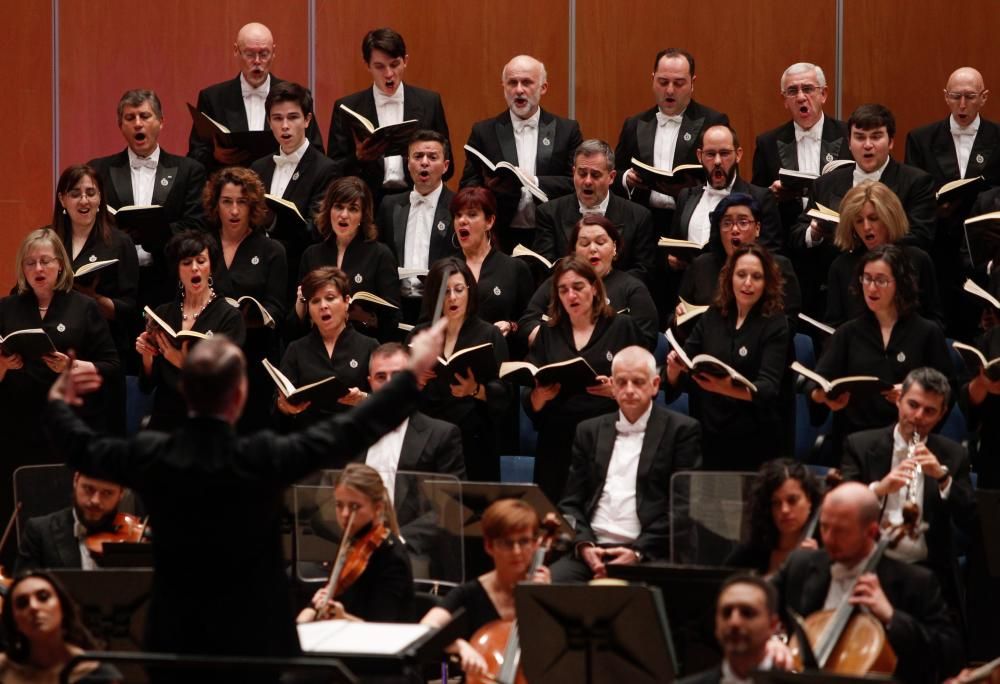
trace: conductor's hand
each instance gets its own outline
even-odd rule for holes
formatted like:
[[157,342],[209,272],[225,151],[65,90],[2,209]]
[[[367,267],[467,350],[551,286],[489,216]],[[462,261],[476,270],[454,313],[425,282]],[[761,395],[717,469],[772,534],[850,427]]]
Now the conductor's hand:
[[431,327],[420,332],[412,338],[411,345],[410,370],[414,372],[418,377],[427,372],[433,370],[438,358],[443,353],[444,333],[447,326],[447,319],[443,317]]
[[92,363],[75,363],[75,354],[71,351],[65,368],[53,384],[49,393],[49,401],[62,401],[72,406],[82,405],[84,395],[100,389],[103,379],[99,372]]

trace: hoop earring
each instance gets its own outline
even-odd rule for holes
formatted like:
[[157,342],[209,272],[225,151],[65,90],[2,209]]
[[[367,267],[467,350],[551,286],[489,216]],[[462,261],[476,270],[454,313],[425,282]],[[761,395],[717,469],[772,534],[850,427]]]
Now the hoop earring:
[[211,288],[214,286],[214,280],[212,275],[209,275],[207,282],[208,283],[208,287]]

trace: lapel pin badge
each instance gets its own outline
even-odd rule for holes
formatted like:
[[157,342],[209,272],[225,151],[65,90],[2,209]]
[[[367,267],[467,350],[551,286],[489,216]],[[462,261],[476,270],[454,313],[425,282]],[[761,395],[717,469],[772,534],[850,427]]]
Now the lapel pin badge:
[[976,158],[976,162],[979,164],[983,164],[985,160],[985,159],[984,155],[980,153],[981,154],[977,154]]
[[161,186],[165,187],[169,185],[169,181],[167,177],[163,178],[162,178],[160,182]]
[[444,232],[446,229],[446,223],[443,221],[439,221],[436,227],[439,232]]
[[685,142],[689,142],[692,140],[692,136],[690,132],[685,132],[683,138]]
[[748,351],[746,347],[747,346],[741,346],[738,351],[739,356],[741,357],[745,357],[748,355]]
[[295,172],[294,172],[291,178],[292,181],[297,181],[299,177],[299,172],[297,171]]
[[59,333],[65,332],[66,328],[65,324],[61,323],[59,323],[56,328]]
[[828,152],[825,157],[825,161],[828,163],[833,162],[834,158],[833,154]]
[[551,142],[549,138],[548,137],[544,137],[541,143],[545,146],[550,146]]
[[351,359],[349,363],[349,366],[353,369],[358,367],[358,361],[355,359]]
[[905,352],[900,351],[896,358],[899,363],[901,363],[905,362],[906,358]]
[[257,266],[260,262],[259,256],[255,255],[251,260],[252,265]]
[[92,263],[97,261],[97,257],[95,254],[91,254],[88,261]]
[[354,281],[359,284],[362,283],[363,279],[362,275],[359,273],[354,277]]

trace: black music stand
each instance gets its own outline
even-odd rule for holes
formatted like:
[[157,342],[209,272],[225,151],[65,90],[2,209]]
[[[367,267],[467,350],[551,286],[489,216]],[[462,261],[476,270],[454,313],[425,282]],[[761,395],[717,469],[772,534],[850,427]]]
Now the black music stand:
[[113,543],[109,542],[103,545],[102,554],[98,562],[100,567],[105,569],[126,568],[153,568],[153,561],[152,544],[147,542],[121,542]]
[[550,585],[523,583],[515,588],[515,601],[522,648],[521,663],[526,679],[533,682],[577,682],[585,684],[657,684],[674,680],[677,670],[669,626],[659,590],[655,587],[565,584]]
[[52,569],[50,573],[59,580],[80,606],[80,614],[87,628],[111,650],[141,651],[149,597],[151,592],[153,573],[152,569],[120,569],[106,570]]
[[879,674],[869,674],[862,677],[857,677],[818,671],[809,671],[800,673],[772,670],[770,671],[755,671],[751,673],[751,679],[756,684],[852,684],[860,682],[890,682],[897,681],[888,676]]

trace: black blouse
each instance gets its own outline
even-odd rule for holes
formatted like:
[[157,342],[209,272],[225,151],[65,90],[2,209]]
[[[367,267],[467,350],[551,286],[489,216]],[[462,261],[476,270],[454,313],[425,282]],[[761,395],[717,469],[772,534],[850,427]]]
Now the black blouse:
[[[414,600],[412,571],[405,547],[396,536],[391,534],[372,553],[362,575],[336,599],[344,605],[345,611],[367,622],[410,622],[414,620]],[[362,528],[359,537],[366,532]]]
[[[827,295],[827,304],[823,322],[834,327],[863,314],[867,309],[862,294],[861,285],[856,280],[856,268],[866,250],[861,248],[839,255],[832,263],[828,272]],[[917,287],[920,303],[919,312],[925,319],[935,322],[944,329],[944,315],[941,304],[935,270],[932,260],[922,249],[911,245],[900,245],[917,275]]]
[[[962,385],[958,400],[968,423],[969,432],[979,431],[980,444],[978,449],[969,449],[974,457],[973,464],[978,477],[977,488],[986,489],[1000,489],[1000,415],[1000,396],[989,393],[981,404],[974,406],[969,402],[968,381]],[[990,360],[1000,356],[1000,327],[994,327],[978,339],[975,346]],[[966,370],[966,376],[972,375]]]
[[[269,238],[263,231],[252,231],[238,246],[231,263],[228,267],[223,258],[214,270],[215,290],[219,296],[237,299],[243,296],[251,296],[259,301],[279,325],[285,313],[287,285],[287,264],[283,245],[279,241]],[[216,232],[216,238],[221,246],[221,237]]]
[[492,324],[498,321],[517,321],[524,311],[532,294],[533,286],[533,277],[527,264],[521,259],[514,258],[494,248],[487,255],[483,262],[477,283],[478,295],[478,317]]
[[[148,376],[144,374],[140,376],[140,386],[147,392],[156,389],[148,429],[170,431],[181,424],[188,413],[186,403],[179,390],[180,370],[164,359],[160,354],[153,358],[152,374]],[[245,328],[242,315],[221,296],[216,296],[195,319],[192,330],[208,334],[223,334],[239,346],[243,346],[245,339]],[[182,304],[179,299],[157,306],[154,312],[176,331],[182,329]]]
[[[656,306],[646,285],[636,277],[624,271],[612,270],[603,280],[609,305],[621,315],[627,315],[634,321],[640,340],[640,344],[652,352],[656,347],[658,335],[658,315]],[[528,335],[543,322],[542,316],[547,314],[551,300],[552,286],[550,277],[535,291],[518,323],[518,335],[526,347]]]
[[[717,293],[719,274],[726,261],[725,252],[708,252],[697,257],[685,271],[680,285],[679,296],[689,303],[697,305],[707,305],[713,302]],[[791,261],[784,256],[771,253],[784,279],[784,312],[789,321],[795,321],[802,306],[802,297],[798,279]]]
[[481,627],[491,622],[500,620],[500,616],[481,581],[477,578],[462,584],[454,588],[445,596],[442,607],[453,615],[460,609],[465,608],[465,618],[466,632],[460,636],[467,640]]

